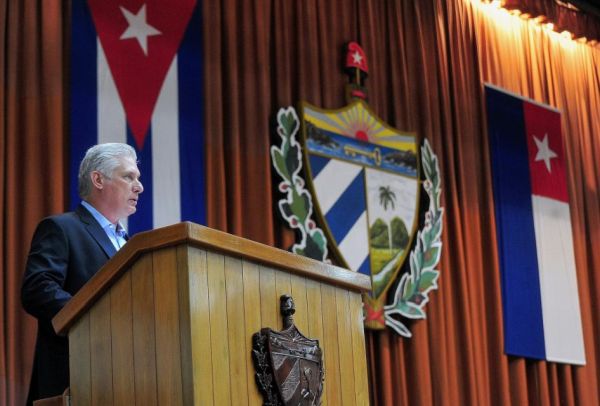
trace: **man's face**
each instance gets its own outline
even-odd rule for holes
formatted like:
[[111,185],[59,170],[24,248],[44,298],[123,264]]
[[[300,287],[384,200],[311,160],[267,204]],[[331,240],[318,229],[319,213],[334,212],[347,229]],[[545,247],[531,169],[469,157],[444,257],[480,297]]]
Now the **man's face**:
[[127,217],[135,212],[138,200],[139,194],[143,192],[143,186],[140,180],[140,173],[136,163],[131,157],[120,158],[120,164],[116,168],[110,178],[104,178],[102,196],[103,204],[107,209],[107,213],[105,214],[110,221],[117,221]]

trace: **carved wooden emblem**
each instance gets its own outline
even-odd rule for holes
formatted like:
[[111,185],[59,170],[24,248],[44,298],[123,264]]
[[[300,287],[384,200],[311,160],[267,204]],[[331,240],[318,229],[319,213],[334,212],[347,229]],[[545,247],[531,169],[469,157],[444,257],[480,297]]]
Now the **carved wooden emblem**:
[[322,351],[317,340],[310,339],[301,334],[293,322],[293,316],[295,309],[292,297],[287,295],[282,295],[280,299],[284,330],[278,332],[266,327],[253,335],[253,359],[255,364],[257,384],[264,397],[264,406],[292,405],[297,406],[321,405],[321,396],[323,388],[324,376],[322,357]]

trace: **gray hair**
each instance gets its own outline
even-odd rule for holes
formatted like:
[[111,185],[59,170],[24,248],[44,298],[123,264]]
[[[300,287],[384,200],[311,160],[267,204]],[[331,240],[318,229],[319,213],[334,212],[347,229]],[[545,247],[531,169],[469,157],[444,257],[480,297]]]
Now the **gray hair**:
[[115,170],[120,164],[120,159],[126,157],[130,157],[137,163],[137,156],[134,148],[127,144],[119,143],[106,143],[96,145],[88,149],[79,167],[78,180],[78,188],[79,196],[83,199],[87,198],[92,190],[91,172],[97,171],[110,178]]

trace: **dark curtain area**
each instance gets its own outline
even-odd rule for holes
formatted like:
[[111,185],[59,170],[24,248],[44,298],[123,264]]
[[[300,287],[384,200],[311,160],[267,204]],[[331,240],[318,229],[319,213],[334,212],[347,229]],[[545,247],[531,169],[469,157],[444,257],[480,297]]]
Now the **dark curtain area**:
[[590,40],[600,40],[600,16],[596,13],[594,14],[586,12],[586,8],[592,10],[598,10],[598,3],[593,1],[579,1],[574,4],[567,2],[559,1],[537,0],[505,0],[504,5],[507,9],[518,10],[529,15],[533,18],[537,18],[544,22],[549,22],[553,23],[557,32],[569,31],[576,38],[584,37]]
[[[204,59],[205,117],[208,223],[210,227],[281,248],[288,248],[296,238],[279,217],[276,202],[281,196],[275,187],[278,181],[270,163],[270,146],[279,141],[272,130],[277,109],[304,101],[328,109],[344,107],[346,78],[342,71],[343,45],[354,39],[363,46],[369,61],[368,93],[371,109],[390,125],[428,139],[440,161],[443,183],[444,226],[440,286],[426,307],[427,319],[410,324],[413,337],[406,340],[389,331],[366,332],[372,405],[591,405],[600,403],[600,314],[600,251],[600,177],[597,163],[600,158],[600,50],[592,46],[561,40],[523,20],[468,0],[437,0],[415,1],[222,0],[202,2]],[[572,219],[587,363],[580,367],[508,357],[503,354],[501,300],[491,175],[482,92],[484,81],[562,109]],[[20,309],[19,286],[33,228],[42,217],[65,209],[67,147],[69,3],[27,0],[0,0],[0,48],[0,133],[1,275],[0,404],[23,404],[29,382],[36,323]]]
[[0,333],[0,404],[11,405],[24,404],[29,384],[36,330],[35,320],[25,314],[20,305],[20,284],[30,240],[36,225],[42,217],[63,211],[65,207],[66,91],[67,75],[65,61],[68,40],[65,29],[68,25],[68,3],[28,0],[19,1],[5,0],[0,2],[0,77],[2,81],[0,88],[0,204],[3,208],[0,223],[0,288],[2,300],[0,310],[2,329]]

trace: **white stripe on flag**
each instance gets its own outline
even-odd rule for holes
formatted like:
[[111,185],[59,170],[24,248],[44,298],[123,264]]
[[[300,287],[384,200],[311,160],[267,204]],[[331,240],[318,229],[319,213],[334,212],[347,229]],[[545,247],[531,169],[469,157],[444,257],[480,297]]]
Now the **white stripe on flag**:
[[367,218],[366,212],[363,212],[359,218],[339,245],[339,249],[347,263],[348,267],[353,271],[357,271],[360,267],[369,253],[369,248]]
[[97,41],[97,81],[98,103],[98,143],[117,142],[126,143],[127,135],[126,121],[124,109],[115,84],[99,39]]
[[[112,142],[127,143],[127,128],[125,112],[109,67],[100,40],[97,39],[97,106],[98,111],[97,117],[98,135],[97,144]],[[127,230],[127,218],[120,220],[123,227]]]
[[319,205],[322,213],[326,215],[331,208],[360,172],[362,170],[362,166],[351,164],[337,160],[332,159],[327,164],[313,181],[315,187]]
[[532,195],[532,200],[539,272],[546,353],[546,358],[551,361],[585,365],[585,356],[575,264],[569,206],[567,203],[544,197]]
[[160,92],[152,119],[152,156],[153,228],[160,227],[179,222],[181,218],[180,200],[179,135],[178,88],[177,57],[175,57],[170,67]]

